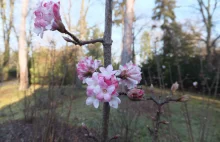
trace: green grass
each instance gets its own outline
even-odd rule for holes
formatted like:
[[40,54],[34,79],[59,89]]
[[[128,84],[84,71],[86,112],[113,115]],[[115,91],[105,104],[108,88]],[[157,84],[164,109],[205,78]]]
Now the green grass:
[[[27,99],[31,106],[35,105],[37,115],[42,115],[46,113],[49,105],[48,95],[48,91],[56,104],[56,113],[59,120],[66,122],[69,111],[71,111],[68,123],[71,125],[81,125],[81,123],[85,123],[90,128],[94,128],[99,134],[101,130],[102,116],[102,104],[97,110],[92,106],[86,106],[85,101],[86,100],[85,87],[81,89],[75,89],[71,86],[65,86],[60,88],[54,87],[51,92],[46,86],[44,87],[36,86],[34,91],[34,85],[26,93]],[[152,126],[152,121],[149,117],[154,116],[156,110],[152,102],[132,102],[124,96],[121,97],[122,103],[117,110],[115,109],[111,109],[110,124],[110,137],[116,134],[120,134],[124,138],[128,127],[129,133],[129,140],[143,142],[152,140],[147,128],[147,125]],[[220,142],[220,136],[219,134],[220,130],[220,101],[213,100],[206,98],[187,92],[191,97],[187,104],[188,109],[191,122],[194,139],[194,141],[200,141],[201,130],[205,128],[205,141]],[[183,113],[184,103],[169,103],[170,113],[170,117],[168,114],[167,106],[164,107],[165,113],[162,119],[170,122],[170,125],[163,125],[160,130],[160,140],[168,142],[175,141],[179,138],[181,141],[188,142],[188,130]],[[8,84],[0,88],[0,123],[3,123],[9,120],[23,119],[24,101],[25,93],[17,91],[17,84],[12,85]],[[201,127],[204,122],[208,123],[205,127]],[[36,99],[38,103],[34,103]]]

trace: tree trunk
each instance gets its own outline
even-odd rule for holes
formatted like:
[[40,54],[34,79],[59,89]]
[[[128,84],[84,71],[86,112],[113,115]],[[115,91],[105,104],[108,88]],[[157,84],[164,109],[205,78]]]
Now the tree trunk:
[[[112,41],[111,37],[112,33],[112,0],[106,0],[105,13],[105,23],[104,40],[104,44],[103,42],[104,50],[104,66],[106,67],[111,64],[111,49]],[[102,137],[102,142],[107,142],[108,138],[108,129],[109,121],[110,107],[108,102],[104,102],[103,107],[103,120]]]
[[127,0],[126,3],[126,8],[124,22],[124,31],[123,42],[123,46],[121,58],[121,64],[123,65],[132,60],[132,40],[133,42],[132,30],[134,18],[134,0]]
[[23,0],[22,5],[22,12],[20,28],[19,46],[19,58],[20,74],[20,83],[19,90],[25,90],[27,89],[29,84],[28,77],[28,50],[26,46],[26,18],[28,10],[28,6],[29,0]]

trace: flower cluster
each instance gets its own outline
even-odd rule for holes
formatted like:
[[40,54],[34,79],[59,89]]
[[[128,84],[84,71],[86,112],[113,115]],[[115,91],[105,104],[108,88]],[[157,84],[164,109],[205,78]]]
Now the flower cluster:
[[[118,96],[119,95],[117,91],[118,89],[119,84],[123,84],[129,88],[130,89],[131,89],[135,88],[140,81],[141,79],[141,75],[140,68],[132,63],[133,62],[128,63],[124,66],[120,66],[120,70],[113,70],[113,65],[108,65],[105,69],[104,67],[100,67],[101,63],[99,60],[93,60],[92,57],[85,57],[76,65],[77,67],[78,78],[87,84],[87,90],[86,92],[88,97],[86,101],[87,106],[88,105],[92,105],[96,108],[98,108],[101,101],[102,102],[109,102],[109,105],[114,108],[118,108],[118,104],[122,103]],[[136,99],[140,99],[143,95],[143,91],[139,89],[135,89],[132,91],[136,91]],[[132,95],[128,95],[129,99]],[[132,97],[135,97],[134,93]]]
[[120,69],[118,73],[118,75],[120,79],[120,83],[123,84],[129,88],[127,89],[131,89],[136,87],[138,83],[140,83],[142,77],[141,76],[141,71],[140,67],[137,66],[131,62],[128,63],[123,66],[120,66],[119,69]]
[[91,78],[93,73],[96,71],[101,64],[101,61],[99,60],[93,60],[91,56],[90,57],[86,57],[81,59],[76,66],[77,68],[77,70],[78,78],[84,82],[82,83],[87,83],[85,82],[87,78]]
[[41,1],[38,5],[35,11],[34,10],[35,17],[34,28],[34,32],[42,37],[43,37],[43,32],[47,30],[59,30],[60,32],[64,32],[65,28],[61,20],[60,11],[60,2],[55,3],[55,2],[52,1],[46,2]]
[[[99,104],[99,102],[109,102],[109,105],[114,108],[118,108],[118,104],[121,102],[119,98],[117,97],[118,95],[117,90],[118,86],[118,82],[115,75],[113,74],[114,72],[111,64],[105,69],[102,70],[107,70],[111,71],[109,74],[94,72],[92,76],[92,78],[87,78],[86,82],[88,86],[87,87],[87,95],[88,97],[86,101],[86,104],[89,105],[93,104],[95,108],[98,108]],[[111,74],[113,75],[110,75]]]

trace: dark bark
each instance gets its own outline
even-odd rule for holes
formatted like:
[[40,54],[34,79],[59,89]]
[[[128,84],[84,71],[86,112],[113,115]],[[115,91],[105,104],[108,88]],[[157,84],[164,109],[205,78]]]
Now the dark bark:
[[[105,24],[104,39],[103,43],[104,49],[104,66],[107,67],[110,63],[111,65],[111,52],[112,38],[111,40],[112,32],[112,0],[106,0],[105,9]],[[106,142],[108,139],[108,129],[109,121],[110,107],[108,102],[105,102],[103,105],[103,120],[102,137],[102,142]]]

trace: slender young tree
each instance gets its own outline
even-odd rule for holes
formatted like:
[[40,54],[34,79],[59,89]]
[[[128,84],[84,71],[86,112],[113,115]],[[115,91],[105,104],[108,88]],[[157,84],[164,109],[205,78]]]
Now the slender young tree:
[[[1,1],[0,2],[0,9],[1,7],[0,13],[2,24],[3,37],[4,45],[5,51],[4,49],[3,60],[3,68],[7,70],[8,70],[10,55],[10,42],[11,32],[13,29],[13,23],[14,15],[13,17],[14,11],[14,6],[15,0],[10,0],[6,2],[7,1],[3,0]],[[6,9],[7,2],[8,2],[9,8],[9,16],[7,16]],[[6,71],[4,74],[3,73],[4,78],[3,78],[4,80],[8,78],[7,73]],[[6,20],[6,17],[10,17],[8,18]]]
[[144,31],[141,37],[141,46],[140,44],[141,48],[141,51],[140,56],[142,60],[142,61],[146,61],[147,60],[146,57],[149,59],[152,59],[153,55],[151,48],[150,41],[150,36],[148,32],[146,31]]
[[28,11],[28,6],[29,0],[23,0],[22,3],[22,12],[20,28],[19,45],[19,59],[20,75],[20,83],[19,90],[25,90],[27,89],[29,85],[28,76],[28,51],[26,43],[26,19]]

